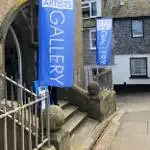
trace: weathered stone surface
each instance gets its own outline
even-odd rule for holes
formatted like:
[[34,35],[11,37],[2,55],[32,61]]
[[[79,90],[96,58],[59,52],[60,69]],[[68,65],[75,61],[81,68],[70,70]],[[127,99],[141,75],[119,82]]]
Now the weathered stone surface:
[[77,84],[81,86],[83,86],[83,79],[84,77],[83,66],[84,68],[83,63],[83,43],[82,28],[82,15],[81,2],[80,0],[76,0],[76,17],[75,21],[76,19],[75,32],[75,68],[74,66],[75,74],[75,84]]
[[112,90],[106,90],[102,92],[98,93],[98,95],[94,96],[93,95],[89,95],[86,91],[77,87],[72,88],[74,89],[66,89],[68,90],[63,89],[59,89],[58,94],[60,99],[65,96],[68,101],[73,105],[74,105],[78,106],[80,111],[87,112],[89,117],[90,117],[97,120],[101,121],[106,118],[113,113],[116,109],[116,93]]
[[48,147],[44,146],[46,147],[42,147],[41,150],[55,150],[57,149],[53,146]]
[[88,85],[88,89],[89,95],[95,96],[99,94],[100,88],[99,84],[98,83],[93,81],[93,82]]
[[13,19],[15,19],[17,12],[18,14],[18,9],[19,9],[21,5],[28,1],[29,0],[1,0],[0,3],[0,41],[3,35],[3,38],[6,38],[4,37],[6,33],[4,32],[7,32],[10,24],[12,23]]
[[70,135],[67,131],[61,130],[60,130],[56,132],[52,132],[51,135],[51,143],[55,146],[57,150],[70,150]]
[[[62,109],[63,108],[59,108],[61,107],[55,105],[51,105],[48,110],[50,121],[50,129],[51,131],[55,131],[60,129],[64,123],[64,117],[65,119],[64,113]],[[43,114],[44,118],[44,126],[46,129],[47,118],[48,118],[47,114],[48,116],[46,109]]]
[[111,16],[115,18],[125,17],[129,17],[148,16],[150,15],[150,2],[147,0],[125,0],[124,3],[125,1],[124,5],[120,5],[120,0],[107,0],[107,1],[104,8],[103,15],[104,16]]
[[100,116],[101,120],[102,120],[106,118],[112,114],[112,113],[116,111],[116,93],[112,90],[106,90],[102,92],[101,92],[99,96],[100,96],[100,114],[101,118]]

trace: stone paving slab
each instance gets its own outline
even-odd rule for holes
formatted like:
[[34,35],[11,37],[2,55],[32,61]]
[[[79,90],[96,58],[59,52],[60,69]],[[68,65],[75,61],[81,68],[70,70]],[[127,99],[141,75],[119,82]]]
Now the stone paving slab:
[[[118,98],[118,114],[111,122],[103,134],[98,141],[93,150],[150,150],[150,93],[131,93],[133,94],[119,95]],[[115,119],[118,117],[120,119]]]
[[137,112],[134,112],[126,113],[121,120],[121,124],[118,131],[117,135],[113,141],[113,142],[110,149],[113,150],[150,150],[150,133],[149,129],[150,115],[150,111],[141,111]]

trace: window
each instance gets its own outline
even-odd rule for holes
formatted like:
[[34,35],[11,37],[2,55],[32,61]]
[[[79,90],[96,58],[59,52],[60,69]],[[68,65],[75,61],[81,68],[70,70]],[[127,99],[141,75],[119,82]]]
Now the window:
[[82,15],[84,19],[94,17],[98,16],[97,15],[97,9],[96,4],[96,0],[82,0]]
[[103,70],[104,69],[95,67],[93,68],[92,66],[91,70],[92,72],[92,76],[93,80],[97,79],[97,78],[99,75]]
[[130,58],[130,64],[131,78],[146,78],[147,76],[147,58],[145,57],[141,58]]
[[90,49],[96,49],[96,30],[94,29],[90,29],[92,30],[89,30],[90,44]]
[[143,37],[143,20],[132,20],[132,37]]

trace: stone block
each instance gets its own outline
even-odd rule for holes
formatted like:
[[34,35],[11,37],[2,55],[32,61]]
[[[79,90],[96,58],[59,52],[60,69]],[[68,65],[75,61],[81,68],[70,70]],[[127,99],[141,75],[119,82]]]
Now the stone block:
[[57,150],[70,150],[70,136],[69,132],[65,131],[61,129],[61,130],[56,131],[58,132],[51,132],[51,143],[55,146]]
[[101,115],[100,120],[102,120],[106,118],[112,114],[116,109],[116,93],[112,90],[104,90],[104,91],[100,93],[99,98],[100,96],[100,117]]
[[101,121],[111,115],[116,109],[116,93],[112,90],[104,90],[97,95],[92,95],[90,94],[86,91],[81,88],[76,86],[76,87],[68,89],[59,89],[58,91],[59,99],[62,99],[64,96],[70,104],[78,106],[79,110],[83,112],[87,112],[89,117],[90,117],[97,120]]
[[51,105],[48,109],[48,113],[47,114],[47,110],[45,110],[43,114],[44,122],[44,126],[46,129],[47,117],[48,119],[48,115],[49,112],[50,124],[50,129],[51,131],[55,131],[60,129],[64,123],[64,117],[65,119],[64,113],[62,109],[63,108],[59,108],[61,107],[55,105]]
[[99,84],[96,82],[95,81],[91,82],[88,86],[88,89],[89,95],[93,95],[94,96],[99,94],[100,88]]

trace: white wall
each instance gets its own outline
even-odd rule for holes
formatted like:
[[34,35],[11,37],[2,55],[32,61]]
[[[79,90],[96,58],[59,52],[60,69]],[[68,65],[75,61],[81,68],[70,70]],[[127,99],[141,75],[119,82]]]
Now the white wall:
[[115,58],[115,65],[112,66],[113,80],[113,84],[124,84],[125,81],[127,85],[128,84],[150,84],[150,79],[130,79],[130,58],[137,57],[147,57],[148,62],[147,63],[148,67],[147,65],[148,73],[148,77],[150,77],[150,54],[143,54],[141,55],[116,55]]

